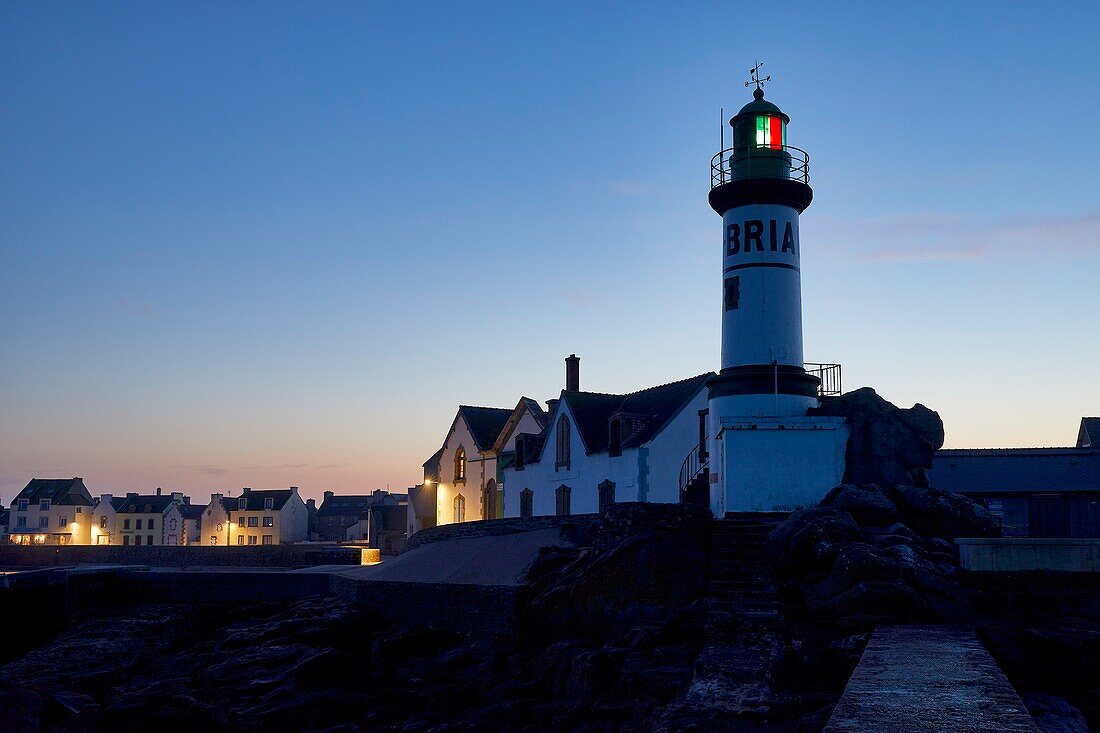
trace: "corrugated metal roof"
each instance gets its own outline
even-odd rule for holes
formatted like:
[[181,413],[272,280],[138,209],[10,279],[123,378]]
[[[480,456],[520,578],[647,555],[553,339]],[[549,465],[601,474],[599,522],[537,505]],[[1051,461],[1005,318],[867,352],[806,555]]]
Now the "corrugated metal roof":
[[1075,491],[1100,492],[1100,449],[1088,448],[1001,448],[997,449],[943,449],[937,452],[929,474],[930,484],[941,489],[962,493],[1033,492],[1071,492]]

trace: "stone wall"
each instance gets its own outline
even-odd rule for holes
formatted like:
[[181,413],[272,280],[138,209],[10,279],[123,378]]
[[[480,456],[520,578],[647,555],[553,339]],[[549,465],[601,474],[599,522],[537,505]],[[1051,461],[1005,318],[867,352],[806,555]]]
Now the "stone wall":
[[102,545],[38,546],[0,545],[0,567],[39,567],[92,564],[143,565],[157,567],[182,567],[215,566],[298,568],[320,565],[360,565],[360,551],[356,548],[308,545],[280,545],[232,547],[192,546],[124,546]]
[[1100,539],[1090,538],[1013,538],[958,538],[955,543],[959,546],[961,566],[964,570],[992,572],[1045,571],[1100,573]]
[[613,503],[599,518],[599,528],[595,544],[598,549],[606,549],[621,543],[629,537],[642,533],[657,531],[676,532],[687,530],[698,532],[708,532],[712,515],[708,509],[696,507],[682,507],[678,505],[635,502]]
[[424,625],[430,628],[443,628],[460,631],[491,630],[505,631],[511,628],[516,609],[517,588],[510,586],[491,586],[445,583],[423,583],[363,580],[344,576],[333,576],[332,588],[340,596],[387,618]]

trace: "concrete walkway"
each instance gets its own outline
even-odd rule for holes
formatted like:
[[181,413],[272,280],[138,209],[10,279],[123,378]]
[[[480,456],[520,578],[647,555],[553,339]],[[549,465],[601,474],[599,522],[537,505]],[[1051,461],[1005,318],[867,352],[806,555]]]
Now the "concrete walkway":
[[825,733],[907,733],[939,731],[953,731],[969,733],[1035,733],[1036,729],[1023,702],[972,629],[949,626],[893,626],[879,628],[874,632],[825,729]]
[[510,534],[453,539],[425,544],[375,565],[334,567],[335,574],[364,581],[383,581],[462,584],[488,586],[518,586],[542,548],[552,546],[573,546],[561,538],[561,529],[556,527]]

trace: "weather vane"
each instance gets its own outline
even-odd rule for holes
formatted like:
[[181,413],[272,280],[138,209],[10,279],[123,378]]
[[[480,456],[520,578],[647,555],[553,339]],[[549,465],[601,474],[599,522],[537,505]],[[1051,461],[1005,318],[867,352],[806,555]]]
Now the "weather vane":
[[757,89],[761,89],[764,82],[770,81],[770,75],[765,77],[762,80],[759,76],[759,71],[764,62],[758,62],[750,71],[751,80],[744,83],[745,87],[748,87],[752,84],[756,84]]

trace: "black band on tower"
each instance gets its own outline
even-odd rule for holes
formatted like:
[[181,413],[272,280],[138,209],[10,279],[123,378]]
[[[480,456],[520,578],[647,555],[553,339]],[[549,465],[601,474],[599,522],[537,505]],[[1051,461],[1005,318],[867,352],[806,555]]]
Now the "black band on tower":
[[817,397],[820,383],[818,378],[807,373],[803,368],[786,365],[750,365],[725,368],[707,382],[710,399],[733,395],[763,395],[775,393],[811,397]]
[[751,204],[770,204],[790,206],[800,213],[810,205],[813,197],[813,192],[810,186],[800,181],[783,178],[753,178],[728,182],[713,188],[709,194],[709,204],[720,215],[735,207]]

